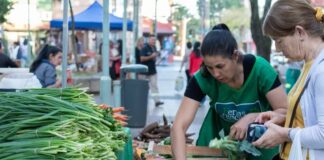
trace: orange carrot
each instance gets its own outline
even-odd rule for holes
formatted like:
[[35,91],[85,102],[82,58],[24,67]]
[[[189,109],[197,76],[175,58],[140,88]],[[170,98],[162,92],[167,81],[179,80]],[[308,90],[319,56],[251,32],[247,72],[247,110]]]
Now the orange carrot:
[[117,120],[125,121],[128,120],[128,116],[120,114],[113,114],[113,118]]
[[123,121],[118,121],[122,126],[126,126],[128,123]]
[[114,107],[113,109],[112,107],[113,113],[116,113],[121,112],[125,110],[124,107]]
[[102,104],[97,106],[102,109],[106,109],[111,108],[111,107],[105,104]]

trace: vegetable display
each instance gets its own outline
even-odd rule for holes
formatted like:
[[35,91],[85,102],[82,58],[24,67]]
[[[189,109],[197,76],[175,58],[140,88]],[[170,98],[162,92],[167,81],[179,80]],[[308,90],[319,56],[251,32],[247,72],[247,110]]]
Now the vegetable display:
[[[172,143],[167,139],[169,139],[171,131],[171,123],[170,125],[165,115],[163,113],[163,125],[161,125],[157,122],[154,122],[149,124],[143,128],[143,129],[137,137],[135,137],[135,140],[146,142],[155,141],[153,142],[157,143],[163,142],[164,145],[168,145]],[[187,133],[189,134],[185,134],[186,138],[186,143],[188,144],[192,144],[193,140],[192,138],[189,138],[195,134],[193,133]],[[168,140],[166,142],[168,143],[164,144],[164,140]]]
[[0,93],[0,159],[5,160],[34,159],[117,159],[115,154],[118,150],[122,150],[124,145],[128,138],[120,123],[113,118],[113,108],[101,108],[96,104],[91,96],[86,94],[84,90],[73,88],[65,89],[34,89],[24,92]]
[[214,148],[218,148],[223,150],[230,160],[240,160],[245,159],[246,153],[250,154],[254,156],[260,156],[261,154],[261,152],[257,149],[249,142],[247,140],[239,141],[229,139],[228,136],[224,136],[223,129],[220,134],[221,139],[216,138],[210,141],[209,146],[209,147]]

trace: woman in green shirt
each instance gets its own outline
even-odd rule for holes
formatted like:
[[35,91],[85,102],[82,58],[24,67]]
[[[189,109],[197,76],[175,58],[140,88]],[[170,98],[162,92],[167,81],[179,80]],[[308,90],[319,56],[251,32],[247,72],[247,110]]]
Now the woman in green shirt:
[[[287,97],[283,87],[282,87],[277,74],[267,61],[262,58],[251,55],[242,55],[238,50],[237,43],[230,31],[226,29],[227,25],[222,24],[214,27],[214,30],[209,32],[204,39],[201,47],[201,51],[203,58],[203,63],[201,69],[195,73],[188,86],[173,124],[171,135],[172,137],[172,149],[175,159],[180,160],[185,159],[185,135],[186,131],[193,120],[200,105],[200,101],[207,95],[210,100],[210,107],[202,125],[199,134],[197,145],[202,146],[208,146],[209,142],[216,137],[220,138],[218,134],[223,128],[226,135],[233,139],[240,140],[244,139],[249,124],[253,122],[260,112],[271,110],[281,113],[285,113],[287,108]],[[262,154],[261,157],[248,157],[248,159],[272,159],[273,156],[278,153],[278,148],[266,150],[261,150]]]

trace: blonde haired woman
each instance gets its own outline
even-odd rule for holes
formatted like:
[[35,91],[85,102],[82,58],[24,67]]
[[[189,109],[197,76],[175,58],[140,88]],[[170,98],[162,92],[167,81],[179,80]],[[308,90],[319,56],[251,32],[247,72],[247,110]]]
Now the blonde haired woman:
[[[297,82],[288,95],[289,105],[287,115],[281,115],[271,111],[260,114],[256,121],[261,122],[265,122],[268,129],[266,133],[257,141],[253,144],[259,147],[269,148],[278,144],[283,144],[281,154],[281,159],[288,159],[291,147],[291,142],[296,135],[300,136],[300,140],[302,147],[310,150],[309,159],[323,159],[324,155],[324,69],[324,18],[322,10],[318,8],[314,8],[305,0],[278,0],[271,8],[263,24],[263,32],[274,40],[277,49],[283,52],[286,57],[298,61],[304,59],[305,63],[300,76]],[[278,124],[284,124],[284,127],[279,126]]]

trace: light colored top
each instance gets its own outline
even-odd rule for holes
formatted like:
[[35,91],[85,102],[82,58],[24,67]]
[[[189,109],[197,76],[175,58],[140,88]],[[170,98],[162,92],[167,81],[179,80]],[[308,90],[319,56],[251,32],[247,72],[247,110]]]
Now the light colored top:
[[[301,144],[310,150],[310,159],[314,160],[323,159],[324,155],[324,82],[324,49],[322,49],[318,57],[314,61],[312,65],[305,81],[310,78],[309,84],[301,98],[301,103],[300,101],[304,122],[305,128],[301,128]],[[292,129],[291,134],[291,138],[293,139],[297,132],[298,128],[296,129]]]
[[[298,79],[296,83],[289,93],[288,96],[289,103],[289,107],[287,113],[287,118],[285,123],[285,127],[288,128],[291,120],[290,118],[294,107],[297,100],[301,92],[304,87],[305,80],[307,76],[312,65],[313,60],[309,62],[305,63],[305,64],[302,69],[301,74]],[[293,119],[292,129],[293,128],[304,128],[304,121],[302,113],[300,103],[297,108],[295,116]],[[283,151],[280,156],[281,156],[281,158],[286,160],[288,159],[292,143],[287,143],[287,144],[283,150]]]

